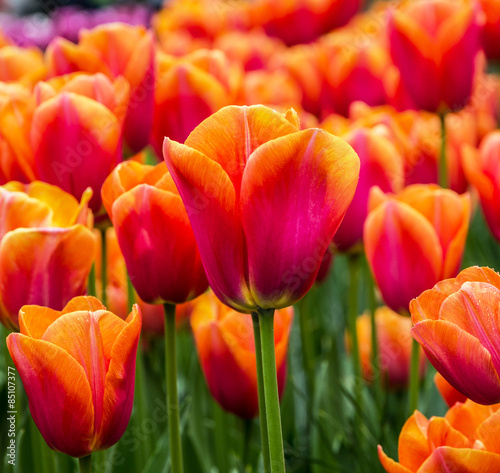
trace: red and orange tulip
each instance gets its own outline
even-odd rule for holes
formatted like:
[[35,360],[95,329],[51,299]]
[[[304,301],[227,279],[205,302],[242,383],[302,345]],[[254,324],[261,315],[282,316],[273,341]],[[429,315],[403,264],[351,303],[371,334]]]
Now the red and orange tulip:
[[485,20],[481,30],[481,40],[483,48],[488,58],[500,60],[500,3],[496,0],[479,0],[479,2],[485,15]]
[[497,317],[500,300],[500,276],[489,268],[472,267],[464,270],[455,278],[442,281],[413,300],[410,305],[413,324],[412,335],[423,347],[429,360],[443,377],[457,390],[475,402],[482,404],[492,404],[500,401],[500,359],[499,336],[500,328]]
[[155,94],[154,118],[151,133],[151,143],[160,157],[165,136],[183,143],[193,129],[213,113],[221,108],[234,102],[242,84],[242,72],[238,66],[232,65],[222,51],[199,50],[180,59],[158,54],[159,71]]
[[128,161],[118,166],[108,178],[103,187],[103,199],[116,231],[120,247],[123,253],[131,280],[141,299],[148,303],[167,302],[177,304],[185,302],[204,292],[208,285],[196,243],[186,210],[165,164],[161,163],[155,167]]
[[463,164],[466,177],[469,182],[477,191],[479,195],[482,209],[487,223],[492,233],[497,240],[500,240],[500,207],[498,204],[500,197],[500,131],[493,131],[484,138],[478,151],[470,146],[465,147],[463,155]]
[[408,93],[411,100],[417,108],[433,112],[442,112],[459,109],[466,105],[472,93],[476,57],[480,49],[479,7],[471,0],[420,0],[403,2],[401,7],[395,12],[389,24],[390,50],[392,58],[401,75],[401,85]]
[[230,307],[243,312],[250,312],[259,308],[281,308],[292,304],[304,296],[313,284],[326,250],[353,197],[359,173],[359,159],[349,145],[323,130],[309,129],[301,131],[281,114],[263,106],[240,107],[230,106],[219,111],[203,122],[191,133],[184,144],[166,139],[164,146],[165,160],[186,206],[210,285],[217,296]]
[[383,466],[388,473],[442,473],[448,472],[473,473],[500,471],[500,452],[498,446],[498,424],[500,420],[500,404],[488,407],[479,405],[468,400],[464,403],[458,403],[448,411],[444,417],[433,417],[429,420],[417,410],[407,421],[400,432],[398,449],[399,453],[399,463],[389,458],[379,445],[379,457]]
[[128,96],[128,85],[121,80],[111,83],[105,76],[97,75],[92,77],[77,75],[72,77],[38,85],[36,95],[38,105],[33,114],[31,126],[31,146],[34,157],[34,167],[37,178],[58,186],[79,199],[86,188],[90,186],[94,192],[89,206],[96,214],[101,208],[100,189],[106,177],[122,159],[122,145],[123,115],[121,109]]
[[11,45],[0,48],[0,82],[17,82],[31,88],[39,81],[44,79],[47,73],[47,69],[44,63],[43,53],[36,48],[24,48]]
[[0,204],[2,216],[0,231],[0,321],[9,328],[18,329],[18,311],[25,304],[42,304],[58,311],[72,298],[85,292],[87,278],[91,268],[95,242],[93,234],[85,225],[87,221],[87,203],[90,196],[87,192],[81,205],[73,197],[56,187],[42,182],[35,182],[26,186],[17,182],[12,182],[0,189]]
[[386,304],[394,310],[408,310],[409,301],[425,290],[431,288],[441,279],[455,276],[459,269],[468,229],[471,210],[470,196],[466,194],[461,196],[450,190],[442,189],[435,185],[412,185],[395,195],[384,195],[378,188],[373,188],[370,195],[369,212],[364,228],[364,241],[368,262]]
[[132,26],[120,23],[112,23],[99,26],[91,30],[81,30],[78,45],[57,37],[47,48],[46,56],[49,67],[49,75],[53,76],[82,71],[90,73],[96,73],[100,72],[112,79],[122,76],[130,83],[130,101],[126,110],[126,116],[124,124],[124,138],[125,142],[131,150],[137,152],[147,145],[152,121],[154,100],[155,68],[154,42],[152,33],[141,26]]
[[[412,339],[410,331],[412,326],[411,318],[399,314],[384,306],[377,309],[375,314],[378,348],[379,352],[378,367],[383,380],[391,388],[396,389],[408,386],[410,361],[412,348]],[[356,324],[360,350],[360,360],[364,379],[370,382],[379,374],[374,372],[372,360],[371,315],[366,313],[357,318]],[[425,356],[420,356],[420,376],[422,379],[425,372],[426,362]],[[351,352],[352,348],[347,337],[348,343],[347,347]]]
[[7,346],[21,378],[28,397],[30,410],[34,421],[48,445],[53,449],[75,457],[83,457],[94,451],[105,449],[116,443],[124,433],[129,420],[133,404],[136,354],[141,328],[141,313],[136,305],[127,319],[123,320],[109,311],[94,297],[82,297],[73,298],[61,312],[40,306],[28,305],[21,309],[19,317],[21,333],[12,334],[7,337]]
[[377,186],[384,192],[397,192],[402,188],[404,175],[403,164],[403,159],[390,140],[375,130],[363,128],[351,132],[343,137],[353,148],[357,153],[360,160],[360,172],[358,185],[353,199],[340,226],[335,234],[333,242],[341,251],[346,251],[363,240],[363,227],[368,211],[368,198],[370,190],[373,186]]
[[[216,299],[211,292],[199,298],[192,312],[191,324],[201,365],[209,388],[213,396],[224,409],[242,418],[249,419],[254,417],[259,413],[257,382],[256,355],[253,334],[253,322],[250,315],[243,315],[229,308]],[[274,321],[275,352],[279,394],[283,393],[286,379],[288,342],[293,318],[292,307],[276,311]]]

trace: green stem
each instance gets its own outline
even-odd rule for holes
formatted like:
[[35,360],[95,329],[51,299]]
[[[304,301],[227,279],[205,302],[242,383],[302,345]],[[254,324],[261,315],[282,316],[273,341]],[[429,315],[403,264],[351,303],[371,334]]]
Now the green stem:
[[356,416],[358,417],[362,410],[362,384],[361,382],[362,376],[359,349],[359,344],[356,324],[358,313],[358,282],[359,259],[356,255],[349,258],[349,272],[350,279],[349,283],[348,316],[348,325],[352,343],[352,357],[354,377],[354,392],[357,405]]
[[88,284],[87,291],[88,295],[96,297],[97,296],[96,283],[96,278],[95,263],[93,263],[88,277]]
[[283,442],[282,435],[281,420],[276,367],[274,333],[274,309],[262,310],[264,309],[258,309],[261,340],[262,364],[263,382],[265,401],[267,426],[269,443],[270,469],[271,473],[285,473],[285,468]]
[[130,278],[130,276],[127,272],[127,296],[128,312],[130,313],[136,301],[134,288]]
[[307,310],[307,296],[298,302],[299,312],[299,319],[303,366],[307,383],[308,395],[310,399],[314,399],[314,361],[315,357],[314,350],[314,343],[312,339],[311,326],[312,320],[310,311]]
[[372,360],[373,372],[375,377],[374,381],[375,391],[375,398],[380,421],[382,419],[383,405],[382,374],[380,368],[379,351],[376,320],[375,314],[377,307],[375,293],[375,286],[372,274],[371,273],[369,267],[367,267],[368,277],[369,308],[371,316],[371,331],[372,353]]
[[91,473],[92,471],[92,466],[91,455],[90,455],[83,457],[79,458],[79,469],[80,473]]
[[409,410],[411,416],[415,410],[418,406],[419,390],[419,362],[420,354],[419,345],[417,341],[413,340],[412,343],[411,361],[410,368],[410,374],[409,397]]
[[252,433],[253,421],[250,419],[243,419],[244,426],[243,447],[243,451],[241,459],[242,459],[242,472],[244,473],[246,470],[246,464],[247,466],[250,450],[250,446]]
[[439,171],[439,185],[443,188],[448,188],[449,186],[448,172],[446,154],[446,113],[443,113],[438,116],[440,116],[441,130],[441,146],[440,150]]
[[107,306],[107,295],[106,291],[107,287],[107,251],[106,232],[106,228],[100,229],[101,237],[101,283],[102,287],[101,294],[101,301],[104,306]]
[[135,403],[136,409],[134,413],[134,422],[136,430],[143,433],[144,437],[139,439],[140,445],[137,454],[134,456],[136,465],[136,471],[141,471],[148,460],[150,455],[150,447],[152,444],[152,440],[149,432],[143,432],[143,422],[148,419],[146,384],[144,369],[143,354],[141,346],[142,338],[141,339],[137,350],[136,361]]
[[172,473],[182,473],[183,469],[182,446],[181,441],[179,408],[177,386],[176,340],[176,318],[175,316],[176,306],[172,304],[164,303],[165,319],[165,357],[166,375],[167,397],[169,433],[171,462],[171,469]]
[[229,469],[227,463],[228,455],[227,434],[226,417],[224,412],[215,400],[212,400],[215,426],[215,442],[216,454],[218,473],[228,473]]
[[266,415],[266,407],[264,389],[264,383],[263,376],[261,340],[259,316],[257,312],[253,312],[252,315],[254,335],[256,359],[257,376],[258,392],[259,412],[261,435],[261,439],[264,468],[265,473],[271,473],[269,468],[270,462],[269,444],[268,435]]

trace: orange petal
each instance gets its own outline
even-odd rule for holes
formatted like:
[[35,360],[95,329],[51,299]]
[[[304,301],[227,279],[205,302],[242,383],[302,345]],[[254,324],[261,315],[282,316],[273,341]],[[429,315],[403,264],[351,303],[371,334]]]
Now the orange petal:
[[410,470],[391,459],[387,456],[380,445],[378,447],[378,453],[379,459],[386,472],[391,473],[414,473]]
[[431,452],[428,440],[427,431],[429,423],[426,417],[422,415],[419,411],[415,411],[413,415],[405,422],[400,434],[398,444],[398,454],[401,465],[411,470],[416,472],[420,466],[427,458]]
[[462,473],[490,473],[496,471],[500,471],[500,455],[484,451],[463,448],[441,447],[436,450],[422,466],[418,473],[430,473],[454,471]]
[[35,339],[41,339],[47,329],[55,320],[61,316],[61,312],[45,307],[34,305],[24,305],[19,312],[19,324],[21,333]]

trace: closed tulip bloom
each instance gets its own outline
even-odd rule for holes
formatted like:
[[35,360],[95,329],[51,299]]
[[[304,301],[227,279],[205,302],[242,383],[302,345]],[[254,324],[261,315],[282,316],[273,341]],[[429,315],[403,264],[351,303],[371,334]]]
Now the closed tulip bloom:
[[151,134],[151,144],[160,157],[165,135],[174,141],[184,142],[194,128],[216,111],[225,106],[234,103],[242,84],[242,70],[237,66],[231,64],[226,56],[221,51],[213,50],[200,50],[179,59],[160,54],[158,58],[159,70],[155,93],[155,101],[154,116]]
[[475,188],[479,195],[482,210],[491,232],[496,239],[500,241],[500,208],[498,204],[500,197],[500,131],[494,131],[487,135],[481,143],[479,150],[469,146],[465,147],[463,155],[463,164],[466,177],[470,184]]
[[67,83],[49,84],[39,84],[36,93],[38,105],[33,114],[31,129],[31,145],[34,156],[35,173],[38,179],[54,184],[73,195],[79,199],[86,188],[91,187],[94,193],[89,205],[96,214],[101,210],[100,189],[105,179],[111,171],[122,159],[122,150],[123,116],[120,111],[128,96],[128,86],[121,81],[113,83],[101,75],[92,79],[85,76],[77,76]]
[[[408,386],[410,361],[412,346],[411,328],[412,324],[410,318],[399,314],[384,306],[377,309],[375,314],[378,348],[379,352],[378,367],[385,384],[392,389],[400,389]],[[357,318],[356,324],[359,343],[362,372],[364,379],[370,382],[378,375],[374,371],[372,361],[371,318],[370,313],[365,313]],[[420,355],[420,364],[419,375],[423,378],[426,366],[426,360],[421,350]],[[347,348],[352,351],[349,338]]]
[[472,0],[419,0],[405,2],[395,12],[389,23],[390,52],[393,60],[401,75],[402,87],[406,90],[416,107],[428,111],[441,113],[446,111],[459,109],[466,105],[472,93],[475,60],[480,48],[479,8]]
[[94,297],[78,297],[71,300],[61,312],[44,307],[29,305],[22,308],[19,316],[21,332],[7,336],[7,345],[28,397],[30,410],[34,421],[50,448],[75,457],[83,457],[94,451],[106,449],[118,441],[127,427],[133,404],[136,354],[141,328],[141,313],[136,305],[127,319],[123,320],[109,311]]
[[402,157],[390,140],[376,130],[362,128],[351,132],[343,137],[355,150],[360,160],[360,173],[358,185],[353,199],[340,226],[335,234],[333,241],[341,251],[346,251],[362,241],[363,235],[363,227],[368,211],[368,198],[370,190],[373,186],[377,186],[384,192],[397,192],[402,188],[404,175],[403,167],[404,163]]
[[[118,241],[126,263],[131,280],[141,299],[148,303],[166,303],[181,304],[201,294],[207,289],[208,285],[192,229],[183,203],[165,164],[161,163],[155,167],[142,165],[131,160],[118,166],[108,178],[103,187],[103,195],[110,195],[105,200],[110,217],[116,230]],[[140,169],[136,174],[135,169]]]
[[164,145],[165,160],[186,206],[210,285],[218,298],[236,310],[250,312],[260,308],[281,308],[292,304],[305,295],[314,281],[328,246],[353,197],[359,173],[359,159],[348,144],[323,130],[309,129],[301,131],[281,114],[263,106],[240,107],[230,106],[219,111],[203,122],[190,134],[184,145],[167,139]]
[[0,322],[12,329],[19,329],[18,312],[24,304],[42,304],[56,310],[63,308],[71,298],[81,295],[85,292],[87,279],[92,263],[95,241],[93,234],[87,227],[87,203],[90,196],[88,192],[84,195],[84,200],[80,204],[70,195],[58,188],[42,182],[34,182],[26,186],[20,183],[13,182],[0,188],[0,207],[3,218],[0,228]]
[[407,421],[402,428],[399,438],[398,447],[399,463],[389,458],[384,452],[381,446],[378,447],[379,458],[385,470],[389,473],[445,473],[449,472],[472,473],[480,473],[500,471],[500,450],[498,446],[498,427],[500,419],[500,405],[485,407],[468,400],[464,403],[458,403],[451,408],[444,417],[433,417],[428,419],[417,410]]
[[428,358],[437,370],[453,387],[473,401],[482,404],[492,404],[500,401],[500,388],[499,327],[496,317],[500,301],[500,276],[489,268],[472,267],[464,270],[455,278],[442,281],[413,300],[410,305],[413,323],[412,336],[423,346]]
[[450,190],[442,189],[435,185],[412,185],[395,195],[384,195],[378,188],[373,188],[370,195],[369,212],[364,228],[364,242],[369,265],[386,304],[395,311],[408,310],[409,301],[431,287],[442,279],[455,276],[458,272],[465,245],[471,210],[469,194],[459,195]]
[[[219,404],[226,410],[244,419],[251,419],[259,413],[258,399],[256,359],[253,333],[253,322],[250,315],[243,315],[229,308],[216,299],[211,292],[198,299],[191,316],[191,324],[201,365],[210,391]],[[290,307],[276,312],[274,323],[275,352],[279,395],[283,393],[286,379],[288,342],[293,319],[293,309]]]
[[49,69],[49,75],[54,76],[80,71],[91,73],[102,73],[112,80],[122,75],[130,83],[130,100],[126,113],[124,128],[124,141],[132,151],[137,152],[147,145],[152,119],[154,99],[155,67],[154,42],[152,33],[141,26],[132,26],[117,22],[101,25],[89,30],[84,29],[80,32],[78,45],[57,37],[47,48],[46,56]]
[[25,48],[14,46],[5,46],[0,48],[0,82],[17,82],[31,88],[39,81],[44,79],[47,73],[47,69],[44,63],[43,53],[38,48]]
[[500,2],[497,0],[478,0],[485,15],[485,20],[481,30],[481,42],[484,50],[488,58],[493,59],[500,59]]

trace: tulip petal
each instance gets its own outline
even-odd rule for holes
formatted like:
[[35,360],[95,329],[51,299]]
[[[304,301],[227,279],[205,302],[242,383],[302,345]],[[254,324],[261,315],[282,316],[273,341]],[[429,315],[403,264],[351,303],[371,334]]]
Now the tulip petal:
[[61,311],[61,315],[77,311],[89,311],[93,312],[101,310],[106,310],[106,308],[96,297],[90,296],[79,296],[71,299],[65,306]]
[[256,105],[248,107],[229,106],[222,109],[200,124],[189,136],[185,142],[186,146],[193,148],[219,164],[229,177],[235,189],[236,195],[239,196],[243,171],[250,156],[258,147],[269,141],[299,131],[282,114],[262,105]]
[[102,428],[96,438],[98,442],[94,447],[98,449],[104,449],[116,443],[122,436],[128,424],[132,410],[134,394],[136,354],[141,331],[142,317],[138,306],[134,304],[130,320],[124,327],[113,345],[111,353],[111,359],[105,381],[104,403],[104,414]]
[[246,263],[243,258],[245,245],[234,186],[221,166],[196,150],[167,139],[164,144],[165,161],[182,197],[197,243],[210,286],[220,299],[236,309],[249,312],[255,308],[255,304],[250,295],[245,277]]
[[48,445],[52,448],[72,456],[79,457],[87,455],[91,452],[91,444],[94,417],[90,387],[82,367],[64,350],[42,340],[35,340],[20,334],[11,334],[7,339],[8,348],[23,382],[29,401],[31,413],[36,424]]
[[496,453],[500,455],[500,410],[498,410],[486,419],[478,428],[476,432],[477,434],[477,438],[482,442],[485,447],[487,451]]
[[412,335],[422,346],[429,360],[433,365],[453,387],[474,401],[481,404],[492,404],[500,401],[500,380],[494,368],[490,354],[477,339],[453,323],[441,320],[426,320],[416,324],[412,330]]
[[42,340],[64,349],[82,367],[89,382],[94,409],[94,432],[100,428],[103,416],[103,402],[107,364],[104,354],[102,337],[97,313],[86,311],[64,314],[48,327],[43,336]]
[[440,312],[440,319],[448,321],[456,324],[463,330],[467,332],[479,340],[482,345],[487,349],[491,356],[492,361],[497,373],[500,373],[500,290],[490,284],[479,282],[465,282],[462,286],[461,290],[451,295],[443,302]]
[[[353,197],[359,173],[359,158],[348,144],[323,130],[309,129],[272,140],[262,145],[251,154],[245,168],[241,185],[241,218],[247,245],[249,280],[253,298],[263,308],[279,308],[287,306],[301,298],[313,283],[327,248]],[[297,198],[296,192],[300,192],[300,199]]]
[[470,439],[476,438],[476,432],[479,426],[491,416],[492,412],[492,406],[486,406],[475,403],[470,400],[466,400],[465,402],[456,404],[451,408],[448,411],[445,416],[446,419],[454,429],[461,432]]
[[428,419],[418,411],[415,411],[413,415],[406,421],[401,431],[398,443],[398,454],[401,465],[413,471],[417,471],[418,469],[426,459],[430,455],[431,451],[427,435],[427,430],[429,423]]
[[381,463],[385,470],[389,473],[413,473],[412,471],[396,462],[387,456],[380,445],[378,447],[378,453],[379,459]]
[[0,241],[0,291],[3,296],[2,303],[2,317],[9,316],[17,326],[17,314],[23,305],[37,304],[60,310],[72,297],[83,294],[85,289],[95,247],[95,238],[91,231],[80,224],[69,228],[59,229],[18,229],[10,232]]
[[496,471],[500,471],[500,455],[485,451],[461,448],[441,447],[434,451],[427,461],[422,466],[418,473],[434,473],[438,472],[449,473],[455,472],[466,473],[490,473]]
[[411,299],[421,294],[424,290],[429,289],[439,280],[443,258],[441,247],[438,238],[434,229],[427,219],[407,204],[390,200],[380,205],[373,211],[369,213],[364,226],[364,240],[367,258],[383,297],[386,304],[394,310],[407,310]]
[[35,339],[41,339],[47,329],[55,320],[61,316],[61,312],[49,308],[36,305],[26,305],[21,308],[19,314],[19,324],[21,333]]
[[441,446],[448,446],[458,448],[467,448],[469,445],[469,439],[463,434],[453,428],[445,418],[439,417],[435,417],[430,420],[427,431],[430,449],[432,451]]
[[142,300],[149,303],[168,302],[177,304],[185,302],[205,291],[207,284],[195,238],[186,211],[180,197],[175,194],[161,190],[146,184],[141,184],[119,197],[113,205],[113,220],[121,250],[122,250],[132,282]]

